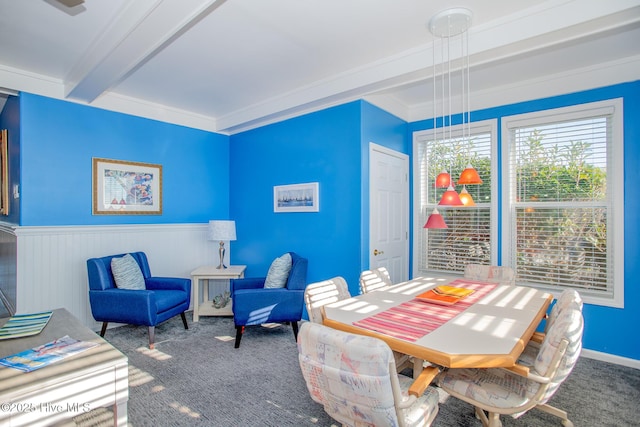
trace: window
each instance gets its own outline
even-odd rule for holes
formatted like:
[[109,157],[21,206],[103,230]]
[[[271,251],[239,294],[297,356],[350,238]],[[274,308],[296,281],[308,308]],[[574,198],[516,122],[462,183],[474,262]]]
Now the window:
[[[414,133],[414,214],[415,222],[414,267],[420,276],[429,271],[450,272],[463,272],[466,265],[470,263],[491,264],[496,257],[495,248],[492,242],[496,241],[495,230],[492,213],[498,205],[492,196],[493,179],[495,166],[492,161],[496,136],[496,120],[472,123],[470,134],[466,130],[464,138],[462,126],[452,128],[451,133],[441,134],[439,129]],[[472,207],[437,206],[445,189],[435,189],[435,180],[438,174],[444,170],[450,173],[454,182],[469,162],[477,169],[483,181],[483,185],[470,185],[465,187],[473,198],[476,205]],[[447,224],[448,229],[422,229],[428,217],[436,206]]]
[[618,100],[580,105],[572,107],[503,118],[503,171],[503,211],[506,217],[503,244],[503,261],[515,268],[518,282],[558,291],[567,288],[576,288],[586,299],[615,306],[622,306],[623,238],[623,219],[622,102]]
[[[465,265],[471,263],[508,265],[515,269],[517,283],[542,288],[557,294],[566,288],[576,288],[587,303],[623,307],[624,253],[622,100],[618,99],[502,118],[500,150],[498,150],[496,121],[472,123],[471,138],[463,138],[462,129],[455,129],[448,135],[439,135],[440,129],[414,132],[414,276],[438,272],[463,272]],[[476,202],[476,207],[446,207],[437,205],[444,189],[435,189],[435,178],[443,169],[450,172],[455,181],[467,162],[475,167],[484,181],[482,185],[466,186]],[[436,206],[447,224],[447,229],[423,229],[427,218]]]

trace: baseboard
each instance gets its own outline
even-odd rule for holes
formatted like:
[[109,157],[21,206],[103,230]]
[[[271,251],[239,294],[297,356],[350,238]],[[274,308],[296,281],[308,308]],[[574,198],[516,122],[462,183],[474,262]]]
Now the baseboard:
[[581,356],[593,359],[615,364],[633,368],[640,369],[640,360],[632,359],[592,350],[582,349]]

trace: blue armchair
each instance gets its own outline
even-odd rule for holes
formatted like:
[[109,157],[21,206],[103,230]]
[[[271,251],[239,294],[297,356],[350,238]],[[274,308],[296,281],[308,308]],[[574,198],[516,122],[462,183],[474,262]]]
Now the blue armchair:
[[116,285],[111,267],[111,259],[120,258],[127,254],[112,255],[100,258],[94,258],[87,260],[89,290],[89,297],[92,314],[95,320],[103,322],[100,336],[104,337],[109,322],[113,322],[148,326],[149,334],[149,348],[154,349],[155,326],[175,316],[180,313],[185,329],[189,329],[184,312],[189,309],[191,294],[191,283],[189,279],[179,278],[152,277],[145,252],[135,252],[130,254],[140,267],[145,284],[145,289],[141,290],[119,289]]
[[306,285],[308,260],[290,251],[292,265],[284,288],[264,288],[266,277],[237,279],[231,280],[232,306],[236,331],[235,348],[239,348],[242,335],[246,326],[268,323],[291,323],[295,339],[297,340],[298,324],[302,317],[304,302],[304,293]]

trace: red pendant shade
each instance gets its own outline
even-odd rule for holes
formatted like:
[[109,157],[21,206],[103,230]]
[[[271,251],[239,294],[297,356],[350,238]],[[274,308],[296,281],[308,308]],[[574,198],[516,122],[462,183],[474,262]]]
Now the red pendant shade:
[[482,184],[483,182],[478,173],[476,169],[469,164],[463,171],[460,176],[457,184],[462,185],[469,185]]
[[444,229],[448,227],[444,220],[442,216],[438,211],[436,207],[434,209],[423,227],[424,228]]
[[447,190],[442,196],[441,201],[440,199],[439,205],[456,206],[462,206],[463,204],[458,194],[454,189],[453,186],[449,186]]
[[435,183],[436,188],[447,188],[452,185],[452,181],[451,176],[450,174],[443,170],[436,178]]
[[475,203],[472,197],[464,186],[459,195],[460,199],[462,202],[464,206],[475,206]]

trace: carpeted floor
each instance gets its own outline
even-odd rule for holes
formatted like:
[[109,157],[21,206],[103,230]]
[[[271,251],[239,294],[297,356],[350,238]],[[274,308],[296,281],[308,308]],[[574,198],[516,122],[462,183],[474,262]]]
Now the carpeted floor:
[[[108,330],[105,338],[129,357],[129,425],[134,427],[191,426],[330,426],[336,424],[309,396],[297,362],[297,350],[290,326],[262,327],[248,327],[239,349],[234,349],[233,337],[235,332],[232,319],[227,317],[201,317],[199,323],[193,323],[188,313],[190,329],[185,331],[179,316],[156,328],[156,348],[152,351],[147,348],[147,331],[145,327],[125,326]],[[640,426],[640,370],[628,368],[589,359],[581,358],[573,372],[549,403],[567,411],[575,426]],[[448,396],[441,391],[440,411],[433,426],[480,426],[471,406]],[[517,420],[507,416],[501,417],[505,427],[513,426],[532,427],[561,426],[559,419],[534,409]],[[106,426],[113,422],[108,410],[98,409],[75,419],[77,426],[88,427]]]

